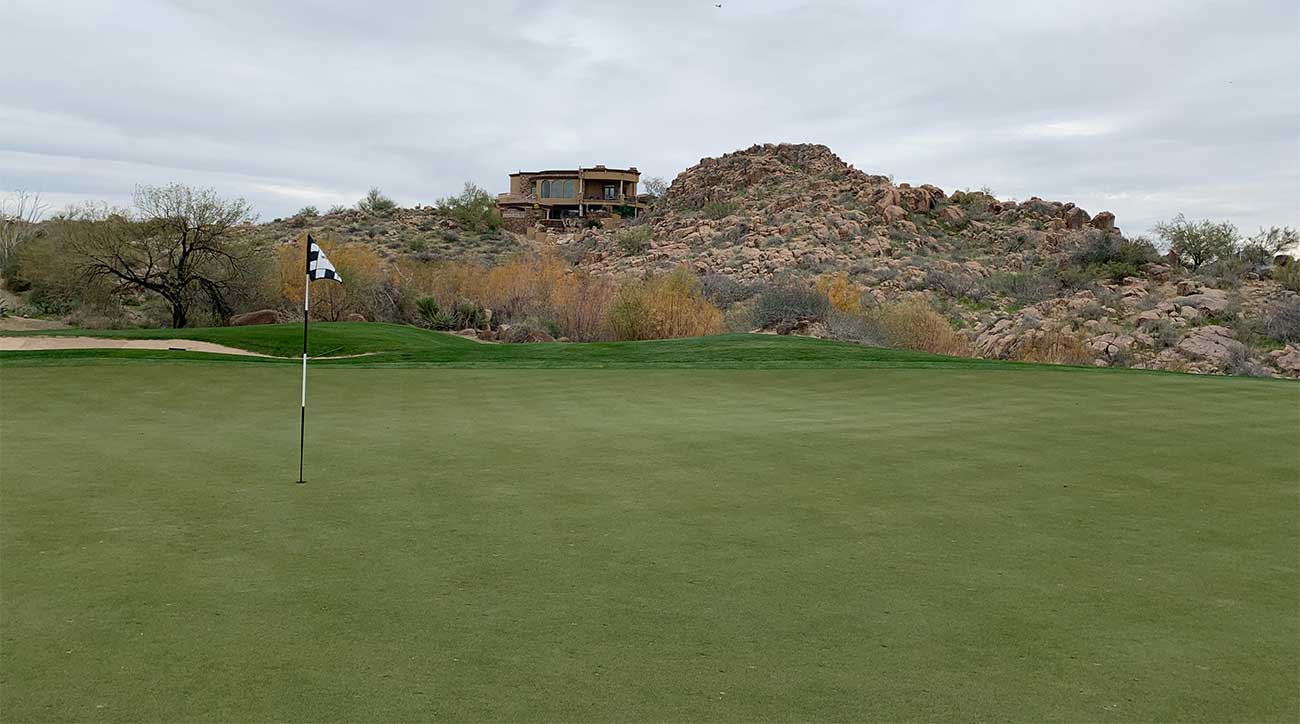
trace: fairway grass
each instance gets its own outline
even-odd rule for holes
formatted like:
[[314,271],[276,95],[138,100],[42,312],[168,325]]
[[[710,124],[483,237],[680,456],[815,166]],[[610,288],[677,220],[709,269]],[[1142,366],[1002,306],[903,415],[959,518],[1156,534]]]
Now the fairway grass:
[[1007,366],[889,369],[394,369],[322,365],[311,372],[306,485],[297,485],[298,369],[291,364],[79,360],[6,357],[0,375],[0,711],[3,721],[529,720],[616,721],[1293,721],[1300,704],[1300,405],[1300,386],[1287,382]]

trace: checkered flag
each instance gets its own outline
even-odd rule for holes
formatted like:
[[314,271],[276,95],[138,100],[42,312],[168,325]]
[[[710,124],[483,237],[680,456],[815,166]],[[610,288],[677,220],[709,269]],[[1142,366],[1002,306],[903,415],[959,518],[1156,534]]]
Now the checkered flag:
[[307,274],[309,280],[329,279],[342,283],[341,277],[316,242],[308,234]]
[[303,345],[300,424],[300,466],[298,483],[304,483],[303,473],[305,450],[305,422],[308,345],[310,282],[314,280],[331,280],[342,283],[340,276],[319,246],[311,236],[307,234],[307,252],[306,275],[304,290]]

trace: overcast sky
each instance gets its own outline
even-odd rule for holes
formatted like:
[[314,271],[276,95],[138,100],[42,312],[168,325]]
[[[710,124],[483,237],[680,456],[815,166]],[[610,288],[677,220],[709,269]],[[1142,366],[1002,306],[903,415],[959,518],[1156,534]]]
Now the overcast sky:
[[1130,235],[1177,213],[1233,221],[1247,233],[1262,225],[1300,225],[1300,1],[1217,2],[1149,0],[1065,2],[806,2],[713,0],[669,2],[344,2],[6,0],[0,51],[0,190],[38,190],[56,206],[91,198],[125,205],[135,184],[181,181],[248,198],[264,220],[288,214],[305,205],[352,204],[373,184],[405,204],[430,203],[471,179],[494,193],[507,190],[508,174],[523,168],[635,164],[646,174],[671,178],[697,160],[762,142],[822,142],[861,170],[948,189],[989,186],[1002,198],[1071,200],[1093,213],[1109,208]]

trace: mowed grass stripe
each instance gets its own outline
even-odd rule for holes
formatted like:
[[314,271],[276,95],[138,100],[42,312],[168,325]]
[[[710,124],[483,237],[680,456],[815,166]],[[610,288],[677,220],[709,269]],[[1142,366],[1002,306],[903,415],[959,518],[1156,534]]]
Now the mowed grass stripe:
[[122,366],[6,367],[0,374],[0,501],[2,505],[0,697],[6,720],[753,720],[941,719],[1259,721],[1288,719],[1297,708],[1300,527],[1299,388],[1291,384],[1167,375],[1099,374],[1031,368],[834,370],[430,370],[323,368],[312,372],[307,486],[295,486],[297,371],[293,366],[134,364]]

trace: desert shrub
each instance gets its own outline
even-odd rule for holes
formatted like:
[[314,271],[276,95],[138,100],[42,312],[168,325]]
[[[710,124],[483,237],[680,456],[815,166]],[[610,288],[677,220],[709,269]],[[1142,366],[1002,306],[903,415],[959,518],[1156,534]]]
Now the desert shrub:
[[1152,337],[1154,347],[1158,350],[1174,346],[1179,342],[1181,335],[1178,329],[1170,319],[1160,318],[1144,326],[1143,331]]
[[1263,333],[1270,338],[1285,343],[1300,342],[1300,298],[1293,297],[1288,299],[1276,302],[1270,305],[1263,316]]
[[737,207],[736,203],[721,201],[711,201],[704,204],[701,210],[705,217],[714,220],[719,220],[732,214],[736,211]]
[[398,207],[394,200],[384,195],[378,187],[372,187],[365,197],[357,202],[357,209],[370,216],[383,217],[390,216]]
[[1076,241],[1077,246],[1070,256],[1071,264],[1082,267],[1115,263],[1130,265],[1135,268],[1158,258],[1158,253],[1154,245],[1143,237],[1125,239],[1116,234],[1109,234],[1095,230],[1089,230]]
[[986,187],[977,191],[961,190],[954,191],[948,200],[951,204],[956,204],[965,208],[969,214],[984,215],[996,200]]
[[501,216],[494,199],[490,193],[470,182],[466,182],[460,194],[439,199],[436,204],[439,212],[456,221],[462,229],[480,234],[497,230],[501,224]]
[[[336,268],[344,282],[322,281],[313,283],[311,289],[310,306],[313,317],[337,322],[351,313],[359,313],[371,319],[388,316],[383,293],[385,278],[383,262],[374,249],[364,244],[340,244],[330,239],[317,239],[318,243]],[[303,307],[304,292],[305,244],[294,244],[279,247],[277,254],[279,296],[284,304],[299,310]]]
[[1131,240],[1092,229],[1075,236],[1075,248],[1068,258],[1068,265],[1062,271],[1061,278],[1069,286],[1079,287],[1098,279],[1120,280],[1127,276],[1137,276],[1140,266],[1158,259],[1157,250],[1149,240],[1139,237]]
[[991,290],[1002,293],[1015,302],[1022,305],[1030,305],[1047,299],[1055,295],[1059,289],[1060,283],[1054,275],[1044,269],[1030,269],[1022,272],[996,272],[988,279],[988,285]]
[[482,308],[468,300],[458,299],[448,308],[442,308],[434,297],[423,297],[415,301],[420,323],[424,326],[435,330],[454,331],[469,328],[481,328],[485,326],[486,319]]
[[724,315],[704,297],[699,280],[687,269],[679,268],[673,272],[628,282],[620,289],[609,313],[610,328],[615,338],[621,340],[657,339],[705,335],[720,332]]
[[413,236],[406,240],[406,244],[408,249],[413,252],[418,253],[425,251],[428,247],[427,241],[423,237]]
[[825,294],[814,289],[792,285],[780,285],[766,289],[759,295],[754,312],[753,323],[759,327],[766,327],[781,322],[792,322],[800,320],[825,320],[832,308],[831,303]]
[[949,321],[927,304],[912,300],[883,304],[866,312],[865,317],[867,321],[890,346],[947,355],[969,356],[971,352],[969,341],[955,330]]
[[301,208],[295,215],[298,217],[315,217],[319,215],[317,207],[310,205]]
[[1300,260],[1295,260],[1284,266],[1275,266],[1272,271],[1272,276],[1273,280],[1283,287],[1291,291],[1300,293]]
[[826,297],[833,309],[848,313],[858,313],[861,309],[860,301],[861,290],[856,284],[852,283],[847,272],[841,271],[836,273],[820,277],[816,282],[816,288],[818,292]]
[[728,275],[712,273],[700,277],[702,292],[708,301],[721,308],[726,308],[735,303],[753,296],[754,291],[751,285],[741,283]]
[[1190,221],[1180,214],[1172,220],[1156,224],[1154,228],[1156,232],[1183,261],[1194,270],[1209,262],[1235,253],[1238,243],[1238,233],[1236,227],[1229,222],[1213,222],[1208,220]]
[[1092,301],[1080,308],[1077,312],[1078,317],[1085,320],[1099,320],[1106,316],[1105,309],[1101,303],[1097,301]]
[[573,270],[555,252],[533,255],[517,255],[494,267],[462,262],[430,262],[402,259],[394,265],[391,277],[393,295],[402,309],[397,318],[427,325],[417,300],[428,296],[439,309],[454,311],[459,299],[470,305],[481,316],[484,308],[491,310],[491,317],[472,318],[468,308],[460,316],[443,322],[451,329],[504,323],[519,324],[526,322],[547,330],[555,336],[563,336],[578,341],[599,341],[613,339],[606,320],[617,290],[614,281]]
[[1018,346],[1010,357],[1015,360],[1029,362],[1076,365],[1091,365],[1095,357],[1093,351],[1077,336],[1057,331],[1037,335]]
[[940,289],[951,297],[958,299],[968,299],[972,301],[979,301],[988,295],[988,289],[984,282],[981,278],[972,275],[929,269],[926,274],[926,286],[935,289]]
[[551,312],[556,330],[552,335],[566,337],[574,341],[605,341],[613,338],[609,325],[609,314],[618,291],[616,283],[611,278],[574,273],[562,278],[552,290]]
[[724,310],[723,329],[727,332],[748,332],[754,329],[753,317],[754,299],[732,304]]
[[331,215],[338,214],[348,211],[347,207],[340,204],[334,204],[326,211],[326,215]]
[[652,236],[652,228],[648,223],[619,229],[613,235],[616,243],[625,255],[634,255],[642,253],[649,248]]
[[529,319],[513,323],[499,335],[498,339],[503,342],[519,344],[551,341],[559,336],[554,323],[548,323],[533,319]]
[[888,342],[879,326],[861,312],[854,312],[844,311],[837,308],[832,308],[825,321],[831,337],[838,340],[848,341],[875,346],[886,346]]
[[1300,232],[1290,227],[1278,227],[1274,226],[1266,230],[1261,228],[1259,233],[1251,237],[1242,244],[1238,255],[1247,266],[1257,270],[1263,270],[1272,266],[1276,256],[1300,246]]
[[421,297],[415,301],[415,307],[419,318],[423,325],[430,328],[438,328],[441,318],[441,310],[436,300],[432,297]]
[[1261,377],[1269,376],[1268,371],[1251,359],[1249,349],[1244,345],[1236,345],[1230,347],[1228,351],[1229,355],[1223,370],[1230,375],[1238,376]]
[[1241,284],[1248,273],[1253,271],[1257,268],[1243,252],[1238,254],[1226,255],[1204,264],[1194,273],[1194,277],[1206,284],[1220,288],[1232,288]]

